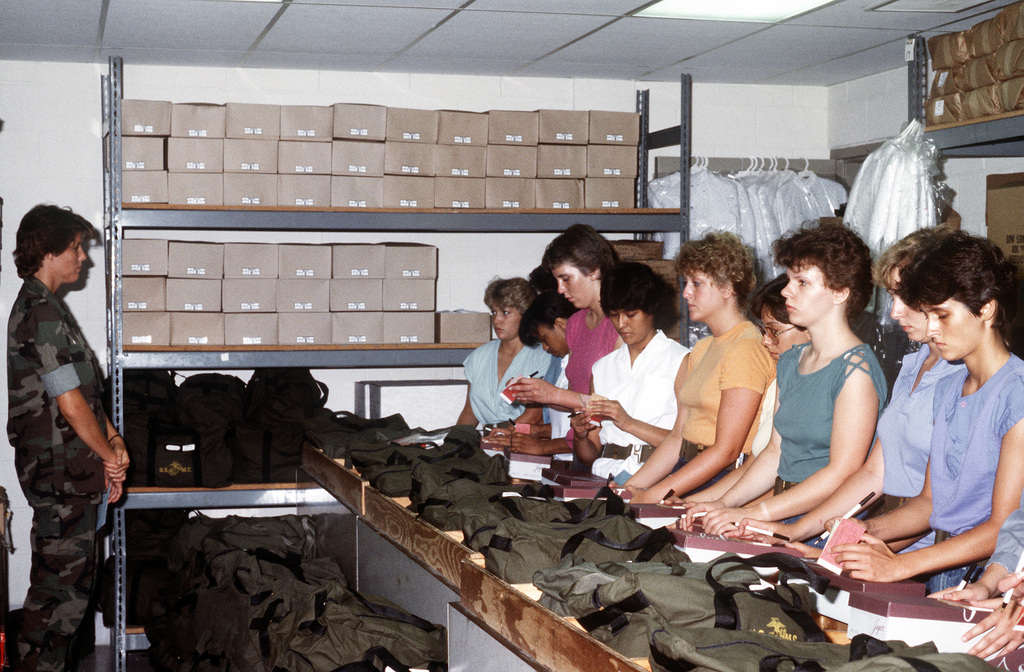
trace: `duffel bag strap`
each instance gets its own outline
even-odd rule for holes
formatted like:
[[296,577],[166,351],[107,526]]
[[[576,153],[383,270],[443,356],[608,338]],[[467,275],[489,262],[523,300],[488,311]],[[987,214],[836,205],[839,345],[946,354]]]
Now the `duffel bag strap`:
[[778,672],[779,665],[785,660],[793,665],[792,672],[826,672],[825,668],[815,660],[800,660],[796,659],[791,656],[782,654],[776,654],[762,658],[758,667],[758,672]]
[[277,610],[283,603],[283,599],[277,598],[269,603],[262,617],[250,619],[249,629],[257,631],[261,657],[266,660],[270,655],[270,648],[269,625],[275,622],[279,622],[284,616],[275,616]]
[[[866,634],[858,634],[850,641],[850,662],[890,654],[891,650],[885,642]],[[777,654],[764,657],[759,664],[759,672],[778,672],[778,668],[781,662],[788,661],[794,665],[792,672],[824,672],[824,668],[816,660],[803,660],[799,661],[788,655]],[[925,661],[900,657],[906,661],[918,672],[940,672],[936,667]]]
[[599,501],[606,501],[606,515],[626,515],[627,507],[623,499],[609,487],[606,486],[601,488],[585,509],[579,510],[576,506],[569,503],[571,506],[577,509],[567,522],[574,523],[579,523],[590,517],[593,510]]
[[362,595],[357,592],[351,593],[358,601],[375,614],[386,618],[390,620],[411,625],[427,632],[435,631],[437,626],[431,622],[397,608],[387,605],[372,602]]
[[[625,614],[639,612],[651,605],[650,601],[641,590],[637,591],[616,603],[603,608],[590,614],[576,618],[577,622],[588,632],[592,632],[602,626],[609,626],[613,636],[629,623]],[[594,603],[598,604],[598,588],[595,588],[592,594]]]
[[562,549],[560,557],[563,558],[577,550],[584,540],[589,540],[605,547],[623,551],[641,551],[633,561],[639,562],[648,561],[667,545],[673,545],[675,540],[673,534],[665,527],[647,530],[628,542],[617,542],[607,538],[600,529],[592,527],[575,534],[567,540]]

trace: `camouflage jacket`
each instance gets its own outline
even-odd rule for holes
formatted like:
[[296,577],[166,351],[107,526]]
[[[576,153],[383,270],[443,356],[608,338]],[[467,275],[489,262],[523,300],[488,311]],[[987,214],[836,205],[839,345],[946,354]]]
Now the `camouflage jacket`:
[[59,411],[56,397],[78,387],[103,427],[105,422],[101,401],[103,382],[97,360],[85,340],[77,323],[65,304],[37,279],[32,277],[25,280],[10,314],[8,329],[8,366],[9,412],[7,428],[9,439],[15,450],[15,462],[21,484],[27,496],[87,495],[104,492],[103,462],[77,435]]

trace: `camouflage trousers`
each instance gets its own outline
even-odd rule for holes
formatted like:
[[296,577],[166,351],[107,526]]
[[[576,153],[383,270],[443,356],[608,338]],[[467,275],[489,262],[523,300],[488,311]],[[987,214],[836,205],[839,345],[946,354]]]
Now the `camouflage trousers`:
[[63,671],[68,669],[72,643],[88,608],[96,573],[96,524],[99,495],[95,497],[67,498],[63,500],[28,498],[33,509],[32,550],[30,584],[24,606],[24,621],[18,637],[18,648],[22,662],[19,669],[27,671]]

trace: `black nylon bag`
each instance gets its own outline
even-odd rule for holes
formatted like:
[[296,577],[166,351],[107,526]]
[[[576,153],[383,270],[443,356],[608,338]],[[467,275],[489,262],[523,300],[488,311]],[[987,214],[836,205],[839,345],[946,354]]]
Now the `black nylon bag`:
[[230,423],[244,421],[244,398],[245,384],[236,376],[217,373],[207,373],[189,376],[178,387],[175,404],[177,419],[180,425],[196,430],[201,437],[201,457],[203,464],[202,480],[204,487],[222,487],[231,484],[232,454],[226,442],[226,433]]
[[301,464],[301,452],[304,429],[301,424],[284,423],[274,427],[266,427],[246,422],[238,422],[228,425],[225,440],[231,454],[231,480],[235,483],[294,483]]
[[[127,477],[128,484],[133,487],[203,487],[202,437],[195,429],[174,424],[170,425],[163,423],[157,415],[138,415],[126,421],[126,431],[125,440],[131,462]],[[144,422],[145,430],[141,428]]]
[[274,427],[283,423],[296,423],[311,417],[317,412],[325,407],[329,391],[326,385],[314,378],[309,369],[295,368],[260,368],[255,370],[245,389],[245,417],[248,422],[265,427]]
[[[169,424],[174,422],[174,410],[177,387],[173,373],[163,370],[131,369],[125,371],[123,377],[123,409],[126,418],[133,414],[158,415],[163,422]],[[105,389],[111,390],[109,383]]]

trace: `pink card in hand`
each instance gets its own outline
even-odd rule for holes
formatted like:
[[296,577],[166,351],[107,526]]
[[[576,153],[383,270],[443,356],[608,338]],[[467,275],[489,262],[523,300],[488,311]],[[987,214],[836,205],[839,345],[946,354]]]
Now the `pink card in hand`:
[[842,570],[842,565],[836,561],[836,554],[832,549],[838,545],[858,543],[866,530],[861,524],[845,518],[840,520],[830,535],[817,563],[835,573],[840,574]]

